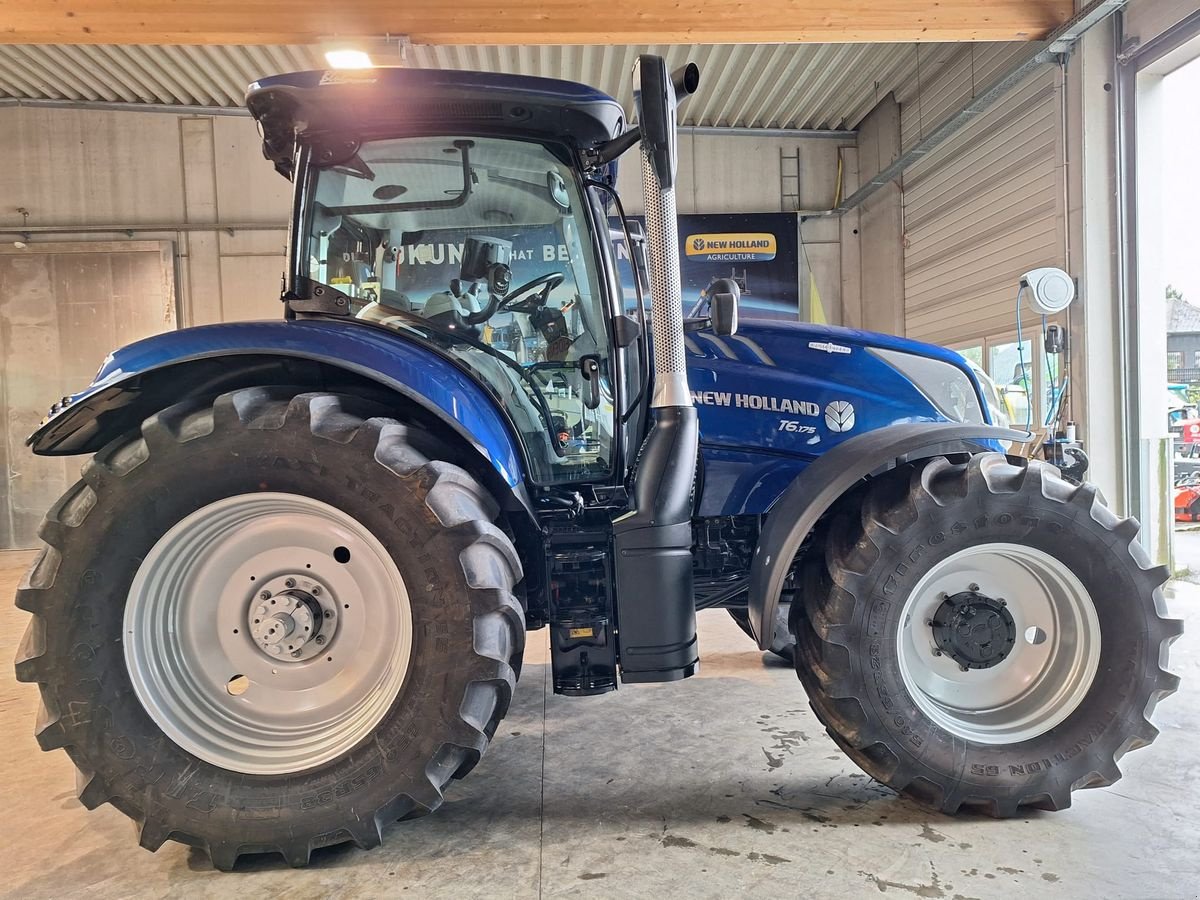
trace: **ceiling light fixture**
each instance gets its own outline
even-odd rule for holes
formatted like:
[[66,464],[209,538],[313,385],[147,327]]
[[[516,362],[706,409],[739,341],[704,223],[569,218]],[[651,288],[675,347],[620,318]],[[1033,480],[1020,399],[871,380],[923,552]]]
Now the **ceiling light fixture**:
[[351,48],[328,49],[324,55],[329,67],[336,69],[365,69],[374,67],[371,58],[364,50]]

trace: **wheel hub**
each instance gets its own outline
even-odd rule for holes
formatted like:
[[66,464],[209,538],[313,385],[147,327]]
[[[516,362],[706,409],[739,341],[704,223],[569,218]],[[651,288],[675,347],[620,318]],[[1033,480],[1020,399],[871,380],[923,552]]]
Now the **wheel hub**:
[[289,574],[278,576],[253,592],[246,615],[247,632],[253,637],[257,647],[274,661],[302,662],[323,651],[335,634],[339,622],[337,602],[330,589],[308,575]]
[[945,598],[930,623],[935,643],[942,652],[948,655],[964,669],[986,669],[996,665],[1009,655],[1015,643],[1016,631],[1014,620],[1008,609],[1005,600],[989,597],[975,590],[967,590]]

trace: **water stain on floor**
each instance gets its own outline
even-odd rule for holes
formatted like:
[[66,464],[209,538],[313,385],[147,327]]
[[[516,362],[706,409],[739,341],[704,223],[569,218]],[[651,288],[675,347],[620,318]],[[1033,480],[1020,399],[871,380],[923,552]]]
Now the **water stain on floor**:
[[937,872],[931,864],[931,880],[928,884],[924,883],[909,884],[887,880],[868,872],[860,870],[858,874],[874,884],[880,893],[887,893],[889,889],[893,889],[909,893],[915,896],[932,900],[945,897],[946,895]]
[[743,817],[747,820],[745,826],[769,834],[773,834],[777,828],[775,824],[748,814],[743,813]]

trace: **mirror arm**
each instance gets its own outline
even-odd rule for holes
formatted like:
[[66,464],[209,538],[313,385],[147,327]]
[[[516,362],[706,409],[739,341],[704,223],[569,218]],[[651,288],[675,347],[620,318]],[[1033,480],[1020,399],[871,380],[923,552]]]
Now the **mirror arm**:
[[603,166],[620,156],[638,142],[641,136],[641,132],[639,126],[634,126],[621,134],[593,148],[586,149],[581,153],[587,168],[591,169]]

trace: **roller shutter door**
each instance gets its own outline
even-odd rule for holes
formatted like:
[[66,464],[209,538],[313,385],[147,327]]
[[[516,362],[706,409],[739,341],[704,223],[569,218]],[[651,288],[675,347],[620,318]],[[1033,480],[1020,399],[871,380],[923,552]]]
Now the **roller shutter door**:
[[1057,70],[1048,66],[1015,88],[1008,96],[909,170],[904,179],[905,262],[905,324],[908,337],[944,344],[961,344],[1013,331],[1017,278],[1032,267],[1064,264],[1064,211],[1060,93]]

